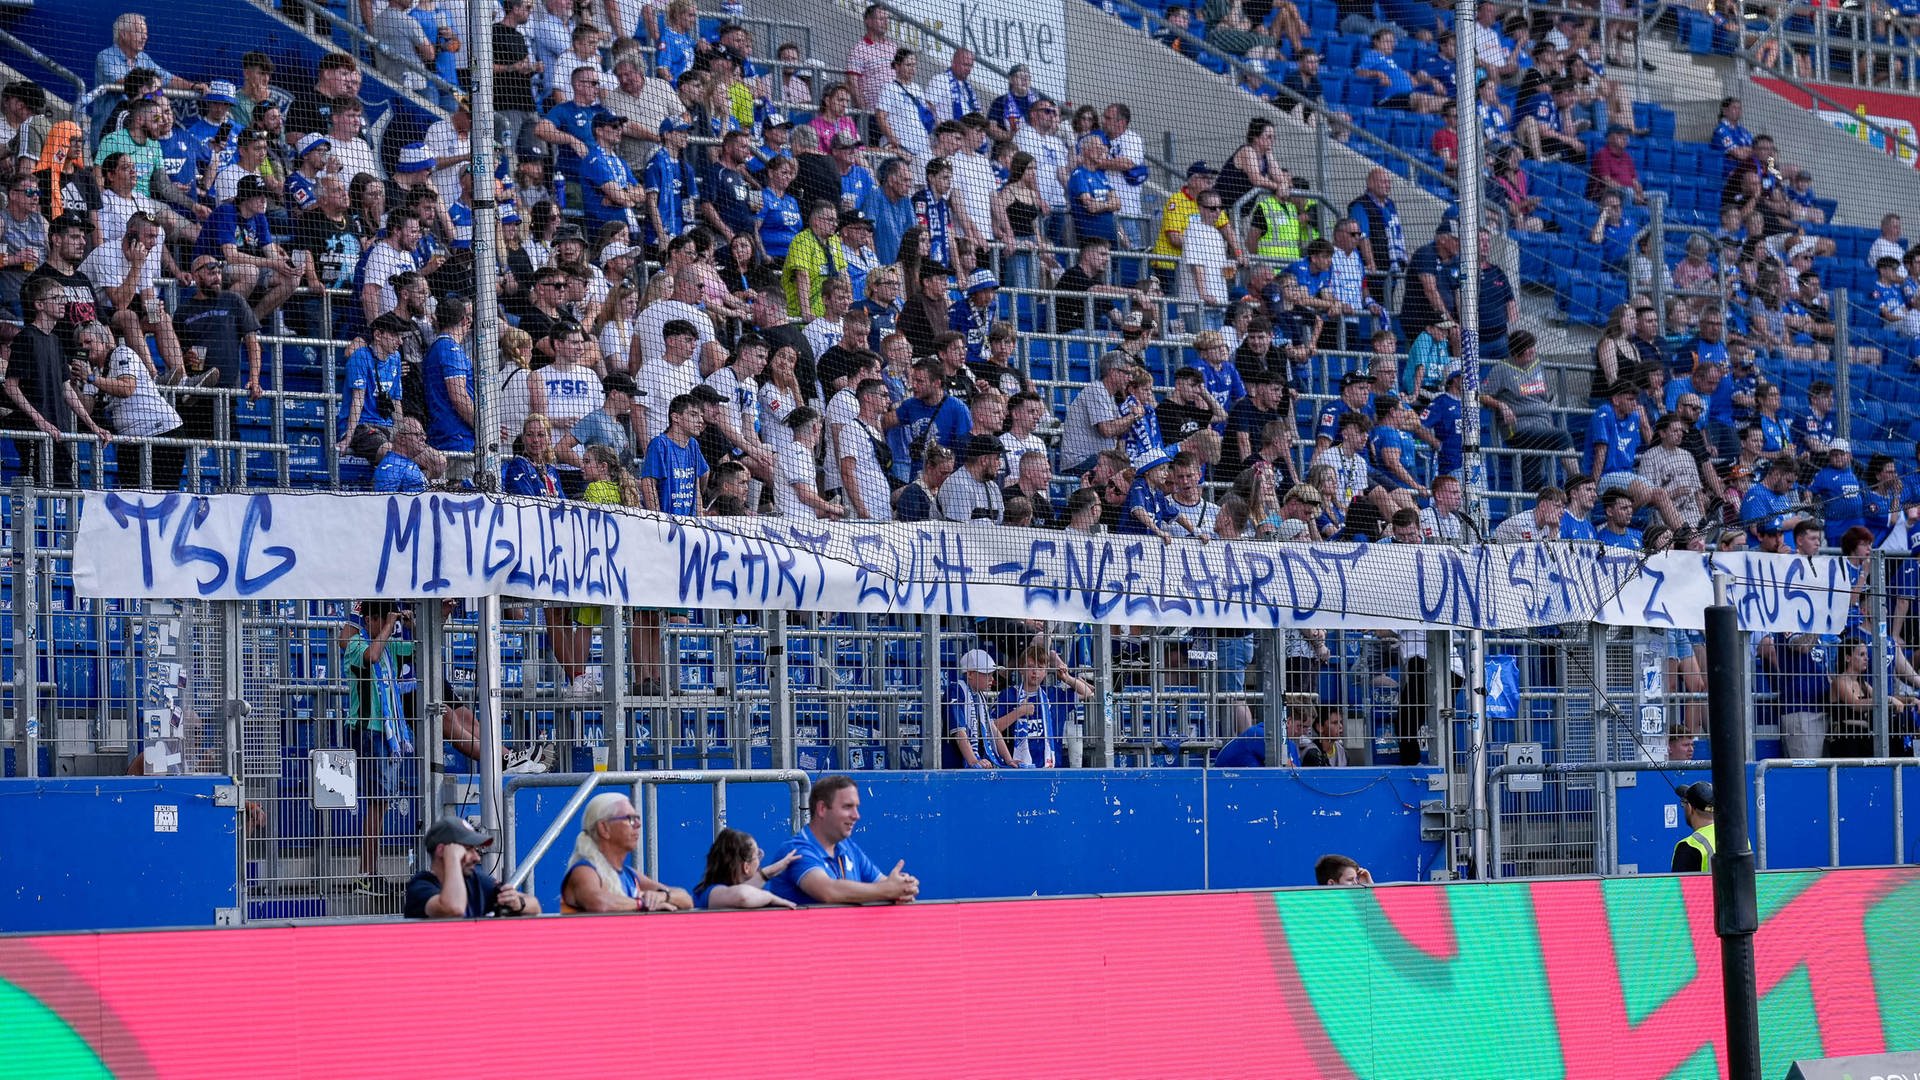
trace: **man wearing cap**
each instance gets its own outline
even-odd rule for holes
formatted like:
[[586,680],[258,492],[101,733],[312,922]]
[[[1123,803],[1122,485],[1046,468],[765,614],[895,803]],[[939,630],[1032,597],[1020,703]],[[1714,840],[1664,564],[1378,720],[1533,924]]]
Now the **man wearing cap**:
[[1699,781],[1682,788],[1679,793],[1684,817],[1691,833],[1676,843],[1673,851],[1670,870],[1676,873],[1708,872],[1711,868],[1711,860],[1715,850],[1715,811],[1714,790],[1711,782]]
[[262,322],[291,295],[298,273],[274,239],[266,214],[269,193],[265,182],[252,174],[238,180],[235,200],[221,204],[205,222],[194,255],[213,255],[224,262],[229,272],[232,291],[251,301],[255,317]]
[[[1163,287],[1171,294],[1174,290],[1177,259],[1184,247],[1184,238],[1190,219],[1199,209],[1199,196],[1212,189],[1218,173],[1204,161],[1196,161],[1187,168],[1185,184],[1163,204],[1160,226],[1151,250],[1154,255],[1167,257],[1152,259],[1152,266]],[[1211,221],[1214,227],[1221,230],[1235,258],[1240,257],[1237,242],[1233,239],[1224,209]]]
[[997,436],[975,433],[967,443],[961,467],[941,485],[937,496],[942,515],[948,521],[962,523],[983,519],[999,524],[1004,518],[1004,495],[997,482],[1003,458],[1003,449]]
[[1014,140],[1025,126],[1028,115],[1044,97],[1032,90],[1032,77],[1027,64],[1015,64],[1007,72],[1007,92],[995,97],[988,106],[985,115],[989,123],[988,134],[994,141]]
[[[671,239],[685,233],[694,223],[693,206],[700,197],[698,178],[685,153],[693,125],[677,117],[668,117],[660,126],[660,146],[649,160],[641,178],[641,199],[635,205],[643,209],[642,219],[644,240],[650,247],[661,249]],[[610,140],[618,134],[615,129],[601,134]]]
[[481,918],[491,916],[533,916],[542,913],[537,899],[499,882],[479,867],[483,852],[493,844],[493,838],[477,830],[458,817],[446,815],[427,828],[422,841],[430,866],[417,872],[407,884],[402,915],[418,919],[451,918]]
[[234,119],[235,87],[229,80],[215,80],[208,85],[195,120],[184,128],[183,134],[197,144],[201,152],[199,160],[217,165],[234,155],[237,143],[237,134],[249,126]]
[[1116,448],[1118,439],[1135,422],[1133,417],[1122,413],[1119,403],[1127,392],[1134,364],[1127,354],[1114,350],[1102,357],[1096,368],[1096,380],[1076,395],[1065,413],[1060,449],[1061,471],[1078,476],[1092,469],[1100,451]]
[[1628,148],[1629,137],[1632,130],[1628,125],[1616,122],[1608,126],[1604,144],[1594,153],[1590,165],[1586,197],[1592,201],[1607,191],[1617,192],[1623,199],[1630,197],[1637,203],[1645,203],[1645,192]]
[[829,152],[840,181],[840,194],[839,205],[843,211],[854,211],[864,205],[868,195],[876,188],[877,182],[873,174],[860,160],[860,143],[853,135],[843,132],[834,135],[829,144]]
[[622,119],[609,113],[600,113],[593,116],[591,122],[592,144],[584,157],[579,175],[582,195],[582,206],[588,229],[596,235],[609,223],[617,223],[623,230],[621,237],[630,236],[634,225],[633,207],[640,205],[643,194],[634,175],[617,150],[624,124]]
[[999,283],[992,270],[983,268],[974,271],[966,282],[965,301],[949,308],[947,325],[949,330],[963,334],[966,343],[965,354],[968,363],[977,364],[985,360],[987,334],[996,319],[995,300]]
[[948,740],[943,746],[943,769],[1010,768],[1013,760],[1001,730],[994,719],[992,692],[998,665],[984,649],[973,649],[959,659],[959,677],[949,685],[945,709]]
[[1835,437],[1828,444],[1826,465],[1813,476],[1807,488],[1819,507],[1825,523],[1827,546],[1840,547],[1841,538],[1850,528],[1868,525],[1863,497],[1864,486],[1854,470],[1850,441]]
[[285,179],[284,194],[288,209],[297,213],[311,211],[319,204],[319,183],[324,175],[338,175],[338,166],[331,161],[331,144],[323,134],[307,133],[299,138],[295,146],[294,169]]
[[1198,538],[1204,545],[1208,536],[1174,504],[1168,494],[1168,481],[1174,457],[1165,451],[1160,451],[1134,463],[1136,472],[1116,532],[1123,534],[1153,534],[1165,544],[1170,544],[1176,534],[1166,526],[1177,525],[1188,536]]

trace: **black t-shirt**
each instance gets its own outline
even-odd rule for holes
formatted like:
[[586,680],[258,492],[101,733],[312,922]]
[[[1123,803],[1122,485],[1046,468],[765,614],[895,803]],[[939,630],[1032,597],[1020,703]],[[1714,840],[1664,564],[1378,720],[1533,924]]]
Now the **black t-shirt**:
[[[73,418],[67,406],[62,388],[66,375],[67,353],[58,332],[45,332],[30,324],[22,329],[14,343],[6,376],[9,381],[18,381],[23,395],[44,418],[63,430],[72,430]],[[17,414],[10,419],[18,429],[25,430],[33,425],[23,414]],[[5,404],[12,409],[10,398]]]
[[[467,901],[464,918],[487,918],[497,901],[500,890],[500,884],[485,872],[476,868],[465,873]],[[442,891],[440,880],[430,870],[420,870],[408,882],[403,907],[403,915],[408,918],[423,919],[428,917],[426,910],[427,903]]]
[[77,329],[99,317],[93,283],[87,275],[76,268],[72,273],[61,273],[50,264],[44,263],[27,278],[28,282],[42,278],[52,279],[60,285],[63,304],[63,312],[57,328],[63,347],[74,353],[78,352]]
[[1002,489],[1003,504],[1007,500],[1017,497],[1026,499],[1032,507],[1033,515],[1033,528],[1059,528],[1064,526],[1065,522],[1059,519],[1058,510],[1048,493],[1044,490],[1035,494],[1028,494],[1016,485],[1010,485]]
[[295,222],[294,249],[310,253],[321,282],[331,288],[350,288],[353,274],[365,245],[353,229],[351,218],[331,219],[317,208],[300,213]]
[[538,370],[550,365],[552,361],[551,357],[537,348],[539,342],[551,336],[555,329],[570,322],[570,320],[549,315],[536,308],[529,308],[528,312],[520,317],[519,329],[527,333],[536,347],[533,356],[531,366],[533,370]]
[[[493,78],[495,109],[503,111],[532,112],[535,108],[531,74],[497,70]],[[492,29],[492,44],[493,60],[496,65],[514,65],[529,57],[529,49],[525,38],[519,29],[495,23]]]
[[[1061,333],[1087,327],[1087,300],[1061,297],[1055,299],[1056,324]],[[1096,283],[1093,278],[1076,264],[1065,271],[1056,282],[1054,288],[1056,292],[1086,294]]]
[[312,90],[295,98],[284,121],[284,128],[289,140],[311,132],[327,133],[330,129],[331,116],[336,106],[344,103],[345,99],[326,96]]
[[1265,411],[1255,406],[1251,396],[1237,401],[1230,411],[1226,424],[1226,438],[1223,443],[1221,467],[1222,479],[1236,478],[1245,461],[1239,457],[1238,440],[1233,437],[1239,432],[1246,432],[1251,450],[1256,456],[1263,441],[1264,429],[1268,423],[1286,419],[1280,411]]
[[1163,445],[1172,447],[1208,426],[1211,411],[1203,406],[1185,404],[1169,399],[1157,405],[1157,415]]
[[182,299],[173,319],[183,347],[204,347],[208,365],[220,370],[222,388],[240,388],[245,386],[243,340],[247,335],[257,333],[259,324],[251,309],[241,297],[223,289],[209,298],[198,291]]

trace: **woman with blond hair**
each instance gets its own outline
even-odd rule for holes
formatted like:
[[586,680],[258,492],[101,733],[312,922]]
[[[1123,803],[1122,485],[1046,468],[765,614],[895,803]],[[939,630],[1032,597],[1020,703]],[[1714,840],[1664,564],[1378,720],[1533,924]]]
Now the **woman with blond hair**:
[[633,865],[639,844],[641,819],[627,795],[608,791],[588,801],[561,889],[562,914],[691,910],[693,899],[685,890],[666,886],[643,873]]
[[496,402],[500,438],[510,440],[518,437],[526,420],[531,416],[547,412],[543,381],[532,377],[533,343],[529,334],[517,327],[503,327],[500,332],[500,360],[495,372]]

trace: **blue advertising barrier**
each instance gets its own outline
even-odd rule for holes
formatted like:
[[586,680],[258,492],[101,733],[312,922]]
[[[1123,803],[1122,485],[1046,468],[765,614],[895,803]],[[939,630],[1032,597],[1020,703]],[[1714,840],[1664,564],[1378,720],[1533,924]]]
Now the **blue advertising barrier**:
[[[1001,897],[1309,885],[1314,859],[1336,851],[1355,857],[1381,880],[1423,880],[1441,845],[1419,841],[1419,802],[1427,796],[1427,768],[1350,768],[1334,770],[1074,770],[979,773],[884,772],[858,774],[862,800],[857,842],[884,871],[903,858],[929,898]],[[660,875],[669,883],[690,887],[699,880],[713,830],[708,788],[660,788]],[[727,824],[753,833],[771,858],[788,834],[787,790],[781,785],[728,785]],[[526,854],[566,801],[571,789],[535,788],[516,792],[516,844]],[[557,909],[558,888],[576,833],[571,828],[536,867],[533,889],[549,910]]]
[[[1920,831],[1915,828],[1914,799],[1920,792],[1920,769],[1907,768],[1905,860],[1895,859],[1893,822],[1892,773],[1889,768],[1844,768],[1839,771],[1840,866],[1860,866],[1920,863]],[[1767,869],[1816,868],[1830,866],[1827,773],[1822,769],[1787,769],[1772,767],[1767,772]],[[1705,769],[1697,772],[1642,773],[1634,787],[1618,789],[1618,832],[1620,864],[1635,865],[1640,873],[1667,872],[1674,844],[1688,833],[1683,823],[1668,825],[1668,807],[1677,807],[1676,788],[1712,777]],[[1752,787],[1754,767],[1749,765],[1749,805],[1753,842],[1758,849],[1760,824]]]
[[216,909],[237,907],[238,814],[233,806],[215,806],[215,788],[232,782],[221,777],[104,777],[79,779],[0,780],[0,932],[215,925]]

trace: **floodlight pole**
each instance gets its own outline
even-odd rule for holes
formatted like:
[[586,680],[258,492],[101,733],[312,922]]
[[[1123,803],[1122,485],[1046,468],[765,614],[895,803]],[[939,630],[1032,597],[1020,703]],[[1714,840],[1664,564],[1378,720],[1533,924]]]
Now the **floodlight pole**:
[[[1457,115],[1459,212],[1456,227],[1460,243],[1460,286],[1458,296],[1458,318],[1460,338],[1463,509],[1472,523],[1478,542],[1487,542],[1486,486],[1481,444],[1479,345],[1480,227],[1482,219],[1482,131],[1477,102],[1477,49],[1476,0],[1455,0],[1456,45],[1462,61],[1457,64],[1455,106]],[[1488,765],[1485,633],[1479,628],[1469,630],[1468,687],[1468,816],[1473,874],[1482,879],[1495,877],[1495,868],[1489,865],[1491,843],[1488,831],[1487,784]],[[1445,762],[1447,776],[1453,775],[1454,762]]]
[[1762,1080],[1754,944],[1758,924],[1754,856],[1748,837],[1745,683],[1742,668],[1746,660],[1735,609],[1727,602],[1728,576],[1715,575],[1715,603],[1705,610],[1705,633],[1708,668],[1708,705],[1714,791],[1714,848],[1711,861],[1716,936],[1720,937],[1728,1079],[1733,1080]]

